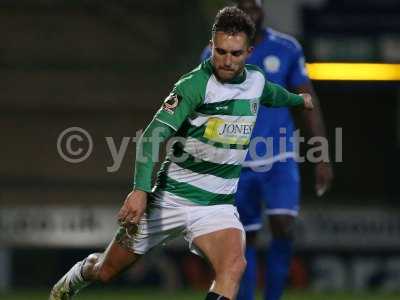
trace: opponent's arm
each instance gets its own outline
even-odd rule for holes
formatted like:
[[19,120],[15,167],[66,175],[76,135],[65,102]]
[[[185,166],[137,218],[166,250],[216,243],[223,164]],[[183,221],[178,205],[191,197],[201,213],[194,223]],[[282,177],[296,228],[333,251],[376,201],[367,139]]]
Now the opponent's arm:
[[[287,78],[288,82],[287,83],[296,93],[307,93],[311,95],[313,99],[314,107],[313,111],[296,111],[302,120],[308,136],[313,137],[319,137],[326,138],[326,132],[318,99],[307,73],[304,54],[301,47],[296,47],[296,51],[294,52],[290,63],[289,72]],[[322,161],[315,164],[315,188],[317,196],[322,196],[326,190],[330,188],[333,178],[333,171],[329,161]],[[321,142],[317,142],[312,146],[321,146]],[[322,149],[327,151],[323,155],[324,159],[328,153],[328,149]],[[321,153],[321,159],[323,154]]]
[[[321,110],[319,101],[311,82],[307,82],[300,85],[295,88],[296,92],[303,93],[307,93],[312,95],[314,107],[313,111],[300,111],[301,118],[305,126],[308,136],[313,137],[318,137],[327,138],[326,131]],[[329,161],[321,161],[315,164],[315,191],[318,196],[322,196],[326,191],[330,189],[334,176],[333,169]],[[320,143],[317,142],[312,145],[318,147]],[[325,149],[327,154],[329,149]]]
[[265,105],[269,107],[302,107],[306,109],[313,109],[313,105],[310,94],[302,94],[298,95],[291,93],[285,89],[278,85],[270,82],[266,81],[263,92],[261,98],[261,104]]

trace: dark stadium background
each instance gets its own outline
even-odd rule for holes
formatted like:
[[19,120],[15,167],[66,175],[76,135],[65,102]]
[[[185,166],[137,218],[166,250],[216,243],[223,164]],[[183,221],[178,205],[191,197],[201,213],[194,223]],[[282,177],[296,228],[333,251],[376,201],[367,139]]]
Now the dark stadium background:
[[[113,218],[132,183],[134,144],[130,141],[120,168],[115,170],[106,137],[113,139],[118,148],[124,137],[131,137],[148,122],[178,77],[198,63],[199,53],[208,41],[210,24],[218,8],[223,6],[226,1],[176,0],[159,1],[47,0],[1,0],[0,5],[0,239],[0,299],[43,299],[51,286],[74,262],[96,249],[102,249],[110,237],[116,222]],[[302,164],[303,208],[299,221],[296,254],[291,270],[289,299],[400,299],[400,198],[398,169],[400,165],[400,81],[313,81],[321,101],[330,140],[331,159],[338,142],[342,145],[342,162],[334,163],[335,177],[334,187],[327,196],[320,199],[313,194],[313,174],[311,165]],[[400,63],[400,4],[398,0],[329,0],[287,1],[266,0],[268,24],[294,35],[302,42],[309,62],[367,62]],[[109,288],[88,289],[79,299],[113,299],[137,296],[141,299],[160,298],[164,291],[169,291],[174,299],[200,299],[202,294],[197,292],[206,289],[212,276],[207,266],[187,252],[183,241],[177,241],[165,249],[155,251],[146,262],[129,271]],[[84,162],[73,164],[62,159],[57,149],[57,140],[62,131],[71,127],[81,127],[91,134],[94,151]],[[266,236],[260,240],[259,259],[263,257]],[[337,128],[341,128],[342,136],[338,139]],[[85,147],[85,141],[74,145]]]

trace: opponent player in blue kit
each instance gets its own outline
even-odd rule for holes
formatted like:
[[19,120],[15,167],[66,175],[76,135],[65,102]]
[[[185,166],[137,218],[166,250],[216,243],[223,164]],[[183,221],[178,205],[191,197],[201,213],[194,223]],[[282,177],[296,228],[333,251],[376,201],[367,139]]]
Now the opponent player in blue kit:
[[[265,284],[265,300],[276,300],[281,298],[288,274],[293,250],[293,224],[299,210],[300,182],[298,166],[295,160],[296,150],[291,140],[295,127],[289,108],[270,109],[265,107],[260,107],[256,124],[252,136],[253,141],[256,145],[253,155],[249,152],[241,174],[236,197],[236,202],[240,215],[241,220],[246,230],[247,246],[246,252],[247,268],[241,282],[238,300],[253,300],[256,283],[256,253],[255,249],[256,233],[262,226],[262,207],[266,208],[272,237],[267,254]],[[250,15],[256,25],[257,32],[254,44],[254,51],[248,59],[247,63],[259,66],[267,75],[268,80],[290,89],[298,93],[311,93],[315,102],[315,109],[311,112],[301,113],[310,136],[320,136],[325,137],[325,130],[317,99],[312,85],[307,75],[304,56],[300,44],[292,37],[269,28],[263,28],[264,15],[263,6],[261,0],[239,0],[238,7]],[[329,162],[320,162],[315,165],[316,192],[320,197],[329,187],[334,176]],[[202,60],[210,56],[210,51],[207,47],[202,54]],[[285,141],[281,146],[279,141]]]

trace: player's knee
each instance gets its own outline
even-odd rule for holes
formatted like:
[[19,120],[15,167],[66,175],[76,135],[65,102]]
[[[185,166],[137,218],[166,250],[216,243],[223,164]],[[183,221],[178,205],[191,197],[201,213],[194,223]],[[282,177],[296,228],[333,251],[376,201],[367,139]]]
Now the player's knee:
[[294,234],[292,229],[291,226],[283,226],[279,228],[278,228],[272,232],[273,237],[279,239],[292,239],[294,238]]
[[282,215],[282,216],[278,215],[270,218],[270,226],[271,232],[274,238],[287,239],[293,239],[294,237],[294,218],[295,217]]
[[237,260],[236,264],[238,265],[236,267],[240,276],[241,278],[241,276],[244,272],[247,266],[247,262],[244,256],[242,256]]
[[94,266],[99,260],[101,254],[99,253],[93,253],[89,255],[86,259],[85,263],[86,265],[90,265]]
[[255,246],[256,245],[257,237],[257,231],[248,231],[250,232],[246,232],[246,244],[251,246]]
[[247,264],[247,262],[244,256],[240,256],[242,257],[238,257],[234,262],[232,266],[232,271],[234,278],[235,278],[239,281],[241,278],[246,268]]
[[82,276],[87,280],[93,281],[91,280],[96,280],[96,266],[99,262],[101,254],[99,253],[92,253],[94,254],[90,254],[84,261],[84,263],[81,272]]
[[238,255],[231,258],[232,259],[227,259],[224,266],[226,266],[220,271],[222,272],[224,276],[230,276],[228,277],[233,278],[238,281],[239,281],[246,268],[247,264],[246,260],[244,256],[245,255]]
[[88,278],[97,281],[98,281],[102,283],[107,283],[109,282],[116,276],[117,272],[110,266],[106,265],[102,259],[102,254],[100,253],[96,253],[89,255],[86,260],[87,269],[88,267],[92,270],[86,273],[90,273],[92,278]]

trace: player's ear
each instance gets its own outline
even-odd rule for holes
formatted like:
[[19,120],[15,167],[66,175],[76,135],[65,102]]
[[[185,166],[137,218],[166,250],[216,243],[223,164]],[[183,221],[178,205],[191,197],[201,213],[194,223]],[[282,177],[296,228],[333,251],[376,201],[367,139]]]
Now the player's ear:
[[213,48],[213,42],[211,38],[209,41],[209,47],[212,48]]
[[254,48],[253,46],[249,46],[247,49],[248,54],[251,54],[253,52]]

